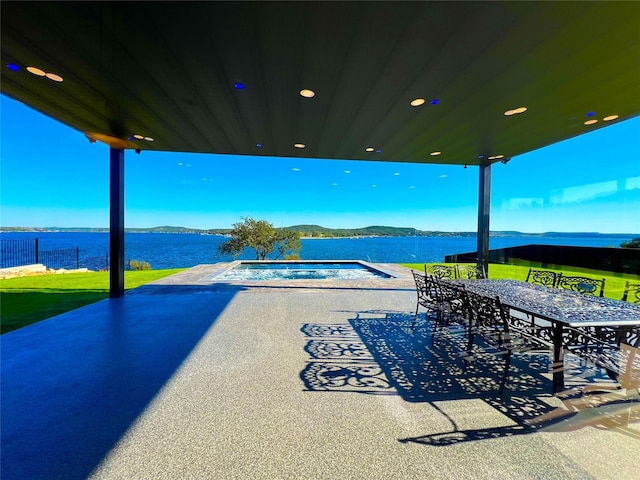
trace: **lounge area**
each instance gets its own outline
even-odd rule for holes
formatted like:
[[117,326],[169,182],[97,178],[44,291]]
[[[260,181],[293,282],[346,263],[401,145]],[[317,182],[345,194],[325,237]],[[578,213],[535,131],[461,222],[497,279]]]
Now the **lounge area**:
[[[243,175],[257,175],[290,157],[325,162],[346,160],[403,165],[446,165],[477,176],[476,243],[477,264],[488,265],[492,167],[500,168],[520,156],[640,116],[637,21],[640,2],[137,2],[1,2],[1,93],[69,127],[79,141],[106,145],[104,170],[108,193],[110,298],[1,335],[2,439],[2,480],[112,478],[311,479],[613,479],[638,477],[639,405],[573,403],[553,394],[548,355],[512,358],[511,379],[499,396],[502,365],[485,356],[472,365],[463,364],[464,332],[449,327],[432,339],[433,321],[415,314],[416,288],[410,270],[396,265],[380,265],[394,277],[353,280],[220,281],[213,275],[229,265],[199,265],[125,293],[125,188],[128,203],[147,178],[125,184],[125,166],[140,165],[153,153],[210,154],[205,182],[240,156],[260,157],[260,169],[250,172],[238,169],[220,182],[236,182],[241,195]],[[532,161],[529,172],[543,172],[553,201],[635,189],[638,180],[606,176],[612,151],[598,159],[596,185],[566,185],[566,195],[557,195],[553,174]],[[597,383],[615,387],[604,371],[565,355],[563,385],[569,389]],[[240,206],[235,194],[219,202],[201,199],[214,213],[250,212],[255,205]],[[518,181],[509,206],[539,205],[538,194],[524,193]],[[421,218],[434,197],[429,193],[407,201]],[[417,176],[411,184],[428,186],[455,175]],[[265,197],[287,189],[286,178],[281,185],[259,185]],[[159,203],[174,187],[156,188],[148,195]],[[455,185],[445,190],[452,210],[458,210]],[[304,193],[322,200],[334,192],[314,189]],[[50,148],[64,157],[69,145],[57,142]],[[299,199],[282,195],[282,210]],[[170,167],[150,160],[146,170]],[[55,163],[67,175],[65,157]],[[344,205],[351,208],[354,198],[346,195]],[[81,186],[82,172],[71,172]]]
[[[465,338],[453,329],[431,342],[432,323],[421,316],[412,330],[416,290],[410,270],[392,264],[380,268],[397,273],[394,278],[352,281],[310,280],[266,282],[217,282],[210,277],[222,265],[202,265],[133,290],[118,299],[105,300],[2,336],[2,478],[542,478],[632,478],[637,471],[638,411],[616,412],[595,408],[571,411],[551,393],[548,357],[525,362],[516,355],[511,368],[516,374],[499,397],[500,365],[495,370],[487,358],[467,369],[455,355]],[[567,387],[609,381],[606,374],[565,357]]]

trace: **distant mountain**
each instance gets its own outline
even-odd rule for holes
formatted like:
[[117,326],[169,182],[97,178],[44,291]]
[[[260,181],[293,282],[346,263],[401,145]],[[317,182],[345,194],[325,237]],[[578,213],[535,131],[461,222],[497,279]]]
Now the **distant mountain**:
[[375,226],[353,229],[336,229],[328,228],[317,225],[293,225],[284,229],[300,232],[303,236],[312,237],[341,237],[364,236],[412,236],[416,234],[417,230],[413,228],[401,227]]

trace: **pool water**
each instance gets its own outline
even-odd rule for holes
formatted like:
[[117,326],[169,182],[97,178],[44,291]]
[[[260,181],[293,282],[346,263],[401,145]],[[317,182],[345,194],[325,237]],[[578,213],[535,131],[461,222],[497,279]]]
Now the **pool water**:
[[217,276],[215,280],[280,280],[303,279],[335,279],[339,280],[360,279],[391,278],[390,275],[357,262],[328,263],[324,262],[277,262],[253,263],[243,262],[233,268]]

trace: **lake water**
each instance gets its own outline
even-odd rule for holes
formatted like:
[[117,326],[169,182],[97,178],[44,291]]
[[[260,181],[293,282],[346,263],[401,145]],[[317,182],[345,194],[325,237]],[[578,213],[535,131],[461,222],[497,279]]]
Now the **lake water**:
[[[301,260],[361,260],[378,263],[426,263],[443,261],[446,255],[476,251],[476,237],[372,237],[366,238],[302,239]],[[230,256],[220,255],[215,248],[227,238],[220,236],[191,234],[133,233],[125,233],[125,260],[147,261],[153,269],[177,268],[233,260]],[[16,239],[39,238],[40,250],[79,248],[80,266],[95,269],[104,268],[109,248],[109,233],[61,232],[40,232],[34,233],[2,232],[0,239]],[[490,249],[532,244],[583,246],[618,246],[624,241],[630,240],[633,236],[547,237],[500,236],[490,238]],[[237,258],[243,260],[255,260],[255,254],[248,250]]]

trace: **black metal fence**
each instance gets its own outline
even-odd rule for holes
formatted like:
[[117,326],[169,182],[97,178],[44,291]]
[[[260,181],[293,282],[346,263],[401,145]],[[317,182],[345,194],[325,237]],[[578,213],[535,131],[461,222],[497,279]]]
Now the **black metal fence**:
[[45,265],[48,269],[79,269],[79,247],[69,249],[64,249],[41,251],[38,254],[38,263]]
[[79,247],[66,249],[46,250],[40,250],[38,239],[14,239],[2,240],[0,246],[0,268],[18,267],[25,265],[42,264],[51,269],[74,269],[85,268],[96,271],[105,270],[109,270],[109,258],[108,254],[101,256],[93,256],[81,257]]
[[[18,267],[25,265],[42,264],[49,269],[75,269],[86,268],[91,271],[108,271],[110,267],[110,261],[109,252],[104,255],[81,256],[79,247],[66,249],[46,250],[40,250],[38,239],[2,239],[0,246],[0,268]],[[125,265],[125,270],[133,270],[130,259]]]
[[0,268],[6,268],[39,263],[38,248],[38,239],[12,239],[10,240],[2,240],[1,247],[1,252],[0,256],[1,260]]

